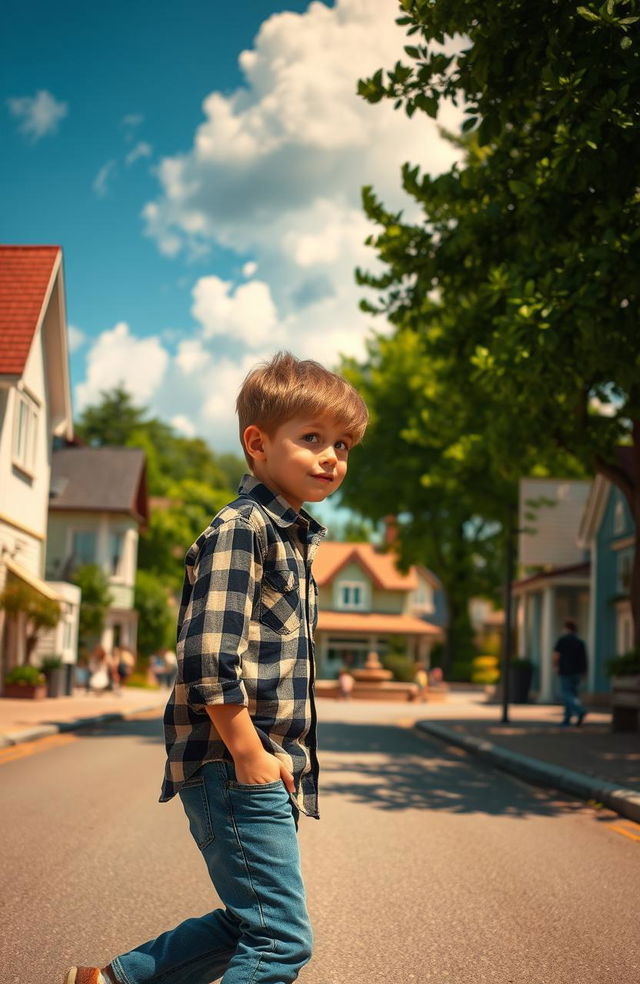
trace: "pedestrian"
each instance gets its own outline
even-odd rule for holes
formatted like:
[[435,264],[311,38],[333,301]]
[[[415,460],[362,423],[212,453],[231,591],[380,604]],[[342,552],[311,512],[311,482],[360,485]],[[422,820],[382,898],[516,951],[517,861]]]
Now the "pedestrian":
[[418,663],[415,669],[414,680],[418,688],[416,698],[422,702],[427,701],[428,685],[428,678],[427,669],[424,663]]
[[566,633],[560,637],[556,643],[553,655],[554,666],[558,672],[564,706],[564,717],[562,723],[562,727],[570,727],[572,715],[576,715],[576,725],[580,726],[588,712],[578,697],[578,690],[581,678],[587,672],[587,656],[585,643],[577,634],[577,624],[571,619],[565,619],[564,626]]
[[347,667],[342,667],[339,672],[339,678],[338,676],[340,697],[346,700],[350,700],[354,685],[354,678]]
[[125,686],[127,680],[133,671],[135,666],[135,658],[132,652],[127,647],[121,646],[114,649],[114,660],[117,670],[119,687]]
[[187,551],[182,597],[178,617],[178,675],[164,714],[167,760],[160,802],[179,796],[223,907],[192,919],[113,959],[106,968],[73,967],[64,984],[208,984],[220,977],[225,984],[290,984],[311,957],[312,937],[302,880],[297,836],[299,813],[319,819],[313,632],[317,618],[317,589],[311,573],[312,560],[325,530],[302,507],[304,501],[320,502],[339,488],[346,474],[349,450],[363,438],[368,413],[360,396],[347,382],[316,363],[281,352],[246,376],[237,400],[242,445],[251,473],[243,477],[237,497],[220,511]]
[[112,668],[110,658],[102,645],[96,644],[92,650],[89,659],[89,688],[91,692],[100,695],[111,688],[112,684]]

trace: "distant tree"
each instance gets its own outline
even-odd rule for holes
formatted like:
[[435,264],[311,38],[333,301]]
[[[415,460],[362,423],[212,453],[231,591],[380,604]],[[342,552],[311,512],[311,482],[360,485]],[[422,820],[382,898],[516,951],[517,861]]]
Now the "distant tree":
[[[636,546],[630,593],[636,645],[640,645],[640,380],[638,246],[640,234],[637,161],[640,157],[640,22],[638,0],[611,0],[581,5],[533,0],[449,0],[402,0],[400,21],[412,36],[404,61],[359,83],[360,94],[371,103],[388,97],[408,113],[436,117],[443,99],[465,105],[466,158],[435,179],[407,163],[402,172],[404,190],[422,207],[423,219],[419,225],[385,209],[369,188],[364,193],[365,211],[381,230],[372,240],[384,267],[381,275],[360,274],[360,282],[378,290],[378,301],[365,306],[386,313],[393,323],[420,336],[425,359],[478,407],[481,393],[494,411],[483,420],[486,446],[500,449],[503,458],[535,445],[544,464],[562,449],[579,467],[603,474],[624,493],[635,521]],[[614,451],[619,443],[632,445],[633,473],[622,469]],[[442,52],[447,37],[461,38],[457,55]]]
[[81,647],[85,649],[89,647],[92,641],[99,637],[105,625],[107,613],[113,602],[106,575],[97,564],[85,564],[76,568],[71,577],[72,582],[81,588],[81,598],[79,618],[79,638]]
[[175,614],[171,602],[171,594],[162,578],[151,572],[139,570],[136,579],[134,605],[139,615],[138,632],[138,651],[145,657],[149,657],[162,646],[175,646]]
[[145,421],[146,412],[144,408],[135,405],[128,391],[121,384],[110,390],[101,391],[99,403],[86,407],[74,425],[75,433],[79,438],[92,446],[126,446],[131,433]]

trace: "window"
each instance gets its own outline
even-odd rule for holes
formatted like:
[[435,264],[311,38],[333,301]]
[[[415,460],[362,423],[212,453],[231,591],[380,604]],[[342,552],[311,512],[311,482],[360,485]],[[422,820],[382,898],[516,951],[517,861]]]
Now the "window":
[[122,557],[123,553],[124,538],[124,534],[120,532],[114,532],[110,534],[110,575],[117,576],[121,574]]
[[14,426],[13,459],[17,466],[28,471],[33,471],[35,464],[35,458],[38,418],[38,406],[24,391],[16,391]]
[[96,535],[95,531],[89,530],[73,530],[72,551],[73,561],[74,565],[79,566],[96,562]]
[[617,561],[617,589],[618,593],[623,594],[629,593],[631,580],[633,553],[632,549],[625,549],[618,552]]
[[625,529],[625,514],[624,501],[618,496],[614,510],[614,535],[619,535],[623,533]]
[[365,608],[365,597],[364,584],[360,582],[341,582],[338,586],[338,607],[342,609],[361,610]]

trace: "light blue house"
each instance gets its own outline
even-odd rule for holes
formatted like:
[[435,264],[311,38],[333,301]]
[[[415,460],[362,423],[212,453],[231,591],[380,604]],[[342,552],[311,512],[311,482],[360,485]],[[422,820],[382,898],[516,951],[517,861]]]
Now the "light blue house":
[[[567,617],[575,621],[588,649],[588,672],[583,694],[592,704],[609,704],[610,680],[605,670],[607,660],[632,648],[633,628],[629,592],[634,546],[634,526],[629,506],[622,492],[601,474],[591,482],[563,479],[522,479],[520,486],[520,534],[518,563],[519,577],[513,584],[518,657],[530,659],[534,665],[532,697],[542,702],[560,701],[560,690],[552,662],[552,654],[556,640],[563,632],[563,622]],[[617,448],[618,465],[630,472],[632,461],[631,448]]]
[[586,639],[590,620],[590,566],[588,549],[578,543],[579,528],[592,485],[589,481],[552,478],[524,478],[520,483],[518,578],[513,585],[518,656],[532,661],[534,668],[532,683],[532,697],[542,702],[560,701],[559,681],[553,668],[552,655],[556,641],[563,632],[563,621],[569,617],[576,621],[581,635]]
[[[630,583],[634,552],[635,528],[629,505],[623,492],[600,474],[595,480],[583,515],[577,542],[589,550],[591,555],[590,595],[591,599],[588,639],[589,651],[593,656],[590,662],[589,689],[596,693],[609,692],[611,682],[605,672],[606,660],[629,651],[633,645],[633,626],[630,599]],[[632,448],[617,448],[618,464],[630,474],[632,466]]]

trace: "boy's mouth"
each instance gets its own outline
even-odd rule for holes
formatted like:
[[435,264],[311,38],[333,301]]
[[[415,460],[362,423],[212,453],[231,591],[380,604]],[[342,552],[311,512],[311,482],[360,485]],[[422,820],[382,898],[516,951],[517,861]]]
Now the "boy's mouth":
[[314,474],[310,477],[323,481],[329,482],[329,483],[333,482],[334,478],[332,475],[320,474]]

